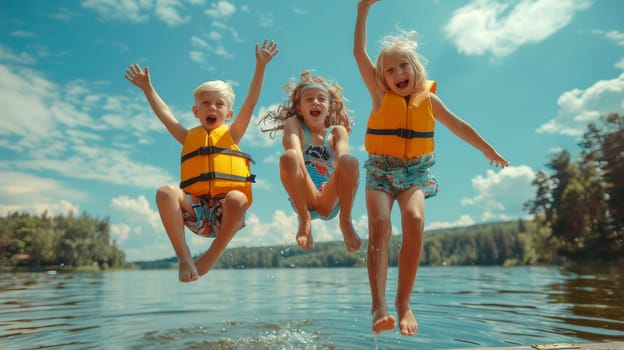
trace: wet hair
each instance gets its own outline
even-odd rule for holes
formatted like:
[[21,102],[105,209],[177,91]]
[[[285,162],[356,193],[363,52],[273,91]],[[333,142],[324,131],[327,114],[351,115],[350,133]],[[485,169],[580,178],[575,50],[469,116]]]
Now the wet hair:
[[207,81],[200,85],[193,91],[193,95],[196,102],[200,93],[207,92],[215,92],[219,93],[221,97],[225,99],[228,109],[232,109],[234,103],[235,95],[231,84],[220,80],[216,80],[212,81]]
[[311,75],[309,70],[305,70],[301,72],[300,81],[297,83],[294,77],[285,85],[284,89],[288,96],[287,100],[278,106],[277,109],[266,112],[257,123],[267,126],[269,128],[261,128],[261,132],[269,132],[269,137],[274,139],[278,132],[284,130],[284,125],[287,119],[293,117],[297,117],[303,124],[303,118],[297,111],[303,92],[310,87],[316,87],[326,90],[329,96],[329,113],[325,120],[325,126],[336,125],[342,125],[350,133],[353,122],[345,105],[345,100],[343,96],[343,89],[334,81],[330,82],[319,76]]
[[427,76],[424,65],[425,59],[417,53],[418,44],[417,39],[418,33],[415,31],[408,31],[397,28],[398,35],[386,35],[381,41],[382,48],[377,58],[375,69],[376,77],[379,84],[386,89],[388,88],[384,75],[384,59],[386,54],[393,53],[403,54],[414,70],[416,79],[414,87],[417,90],[425,87]]

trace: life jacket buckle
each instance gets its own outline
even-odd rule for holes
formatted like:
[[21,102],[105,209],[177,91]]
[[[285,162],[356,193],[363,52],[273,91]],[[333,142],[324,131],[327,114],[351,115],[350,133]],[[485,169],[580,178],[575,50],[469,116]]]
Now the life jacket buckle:
[[401,128],[398,129],[398,136],[402,138],[407,138],[405,139],[413,138],[414,133],[413,130]]

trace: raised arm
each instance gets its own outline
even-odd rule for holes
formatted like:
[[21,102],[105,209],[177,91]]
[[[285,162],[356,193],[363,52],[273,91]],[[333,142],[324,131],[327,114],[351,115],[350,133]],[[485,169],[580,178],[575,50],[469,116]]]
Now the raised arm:
[[441,100],[435,94],[430,94],[434,114],[435,118],[445,125],[446,127],[456,135],[468,143],[482,152],[490,161],[490,165],[494,164],[503,168],[509,165],[508,161],[503,158],[489,143],[482,138],[472,126],[457,116],[447,108]]
[[269,44],[265,39],[261,47],[257,43],[255,48],[256,64],[254,74],[246,97],[237,116],[230,126],[230,133],[236,143],[239,143],[247,128],[251,119],[252,114],[259,98],[263,82],[266,66],[273,57],[279,53],[276,42],[271,41]]
[[354,42],[353,53],[363,80],[368,89],[372,99],[373,105],[373,111],[377,110],[381,103],[383,96],[383,92],[376,78],[375,69],[374,65],[367,52],[367,46],[366,23],[370,6],[379,0],[359,0],[354,34]]
[[140,89],[142,90],[153,111],[174,138],[181,144],[183,144],[187,133],[187,129],[179,123],[166,103],[160,97],[151,83],[149,68],[142,69],[138,64],[130,65],[126,72],[125,78]]

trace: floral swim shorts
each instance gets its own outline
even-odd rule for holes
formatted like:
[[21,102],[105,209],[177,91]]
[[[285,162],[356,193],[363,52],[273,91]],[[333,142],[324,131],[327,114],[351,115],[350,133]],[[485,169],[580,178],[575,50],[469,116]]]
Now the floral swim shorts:
[[[194,196],[187,193],[185,194],[193,209],[193,213],[182,211],[184,224],[191,231],[200,236],[210,238],[215,238],[221,227],[223,202],[226,195],[216,197],[204,196]],[[245,227],[244,221],[242,225],[239,229]]]
[[426,199],[437,195],[438,191],[438,182],[434,176],[430,171],[430,167],[435,164],[435,153],[430,153],[425,155],[407,159],[390,156],[370,154],[368,159],[364,165],[366,172],[366,189],[381,190],[390,194],[395,197],[402,191],[414,186],[421,188]]

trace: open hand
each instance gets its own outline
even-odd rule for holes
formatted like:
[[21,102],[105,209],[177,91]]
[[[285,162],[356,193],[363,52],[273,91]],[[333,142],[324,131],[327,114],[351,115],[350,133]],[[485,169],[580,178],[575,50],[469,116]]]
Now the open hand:
[[126,69],[126,73],[125,78],[140,89],[145,90],[150,84],[150,79],[149,68],[147,67],[143,70],[139,64],[133,64],[135,65],[130,65],[128,69]]
[[270,43],[265,39],[261,47],[256,43],[256,58],[258,62],[265,64],[269,62],[273,57],[279,53],[276,42],[272,41]]

